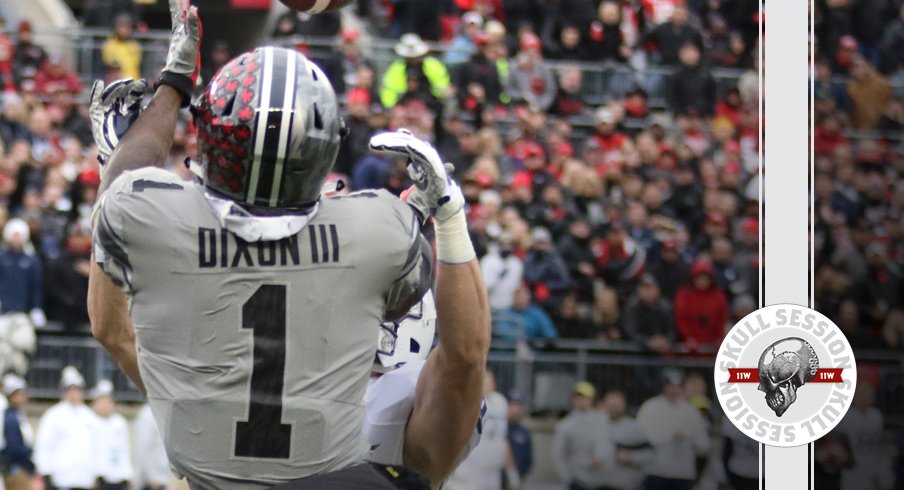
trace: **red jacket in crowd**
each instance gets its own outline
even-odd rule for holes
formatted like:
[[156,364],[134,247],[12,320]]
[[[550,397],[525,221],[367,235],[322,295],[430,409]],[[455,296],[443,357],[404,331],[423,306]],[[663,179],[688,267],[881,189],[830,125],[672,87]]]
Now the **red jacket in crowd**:
[[726,296],[716,284],[714,270],[710,262],[698,261],[692,265],[689,276],[689,282],[684,286],[680,288],[675,297],[674,308],[678,333],[683,342],[693,349],[700,347],[718,348],[723,338],[728,318],[728,306]]

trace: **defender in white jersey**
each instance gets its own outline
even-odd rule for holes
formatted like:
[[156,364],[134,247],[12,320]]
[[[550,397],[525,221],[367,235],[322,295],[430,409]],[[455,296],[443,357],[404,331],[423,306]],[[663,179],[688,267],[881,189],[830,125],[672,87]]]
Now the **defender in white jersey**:
[[[382,323],[371,379],[365,397],[366,413],[364,423],[364,433],[370,446],[369,460],[383,465],[404,465],[404,447],[407,424],[415,403],[416,387],[425,370],[426,360],[432,348],[435,334],[436,310],[432,292],[428,291],[419,303],[398,321]],[[478,422],[461,458],[465,458],[474,448],[480,440],[486,407],[483,402]],[[426,377],[431,376],[428,369]]]
[[[194,8],[172,0],[173,42],[154,99],[117,145],[112,139],[95,220],[95,260],[88,286],[93,333],[135,383],[146,392],[173,466],[187,477],[193,488],[261,488],[288,481],[295,488],[341,488],[367,480],[373,489],[388,481],[375,472],[352,471],[368,454],[362,431],[363,401],[377,334],[370,325],[397,318],[419,299],[431,282],[431,250],[419,233],[420,222],[431,215],[437,224],[437,304],[446,333],[438,384],[457,398],[436,403],[419,384],[407,433],[436,431],[435,417],[474,410],[472,415],[441,429],[442,451],[460,453],[476,423],[479,389],[489,338],[488,308],[477,264],[467,236],[462,195],[433,149],[404,131],[374,138],[373,150],[406,155],[417,186],[407,205],[383,192],[366,192],[340,198],[320,199],[320,189],[335,158],[343,128],[333,92],[322,72],[297,51],[263,47],[231,61],[213,78],[195,111],[203,182],[186,182],[158,168],[167,158],[178,108],[187,103],[197,69],[196,57],[201,28]],[[405,448],[406,458],[433,481],[440,481],[452,469],[416,436]]]

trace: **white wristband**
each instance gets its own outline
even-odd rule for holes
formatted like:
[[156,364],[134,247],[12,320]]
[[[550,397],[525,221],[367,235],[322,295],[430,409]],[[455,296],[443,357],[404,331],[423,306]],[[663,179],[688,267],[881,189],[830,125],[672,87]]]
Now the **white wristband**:
[[434,220],[434,224],[436,239],[436,253],[438,261],[448,264],[461,264],[466,263],[475,258],[476,256],[468,231],[464,210],[463,209],[443,221]]

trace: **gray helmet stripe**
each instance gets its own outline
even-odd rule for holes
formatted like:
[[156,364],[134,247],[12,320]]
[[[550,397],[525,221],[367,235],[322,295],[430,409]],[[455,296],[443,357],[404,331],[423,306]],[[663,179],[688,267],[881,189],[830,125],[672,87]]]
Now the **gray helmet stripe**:
[[280,131],[278,143],[277,157],[270,194],[269,204],[272,208],[277,205],[281,187],[281,183],[284,170],[284,165],[288,152],[289,135],[291,132],[294,116],[295,98],[297,91],[295,90],[296,78],[296,56],[286,56],[287,60],[287,65],[285,79],[285,90],[281,115]]
[[253,204],[255,200],[260,173],[261,161],[264,149],[264,142],[266,134],[267,122],[270,112],[271,88],[273,73],[273,48],[268,47],[262,49],[264,57],[263,68],[263,74],[260,85],[261,89],[259,109],[255,117],[257,120],[255,126],[253,160],[246,199],[246,203]]

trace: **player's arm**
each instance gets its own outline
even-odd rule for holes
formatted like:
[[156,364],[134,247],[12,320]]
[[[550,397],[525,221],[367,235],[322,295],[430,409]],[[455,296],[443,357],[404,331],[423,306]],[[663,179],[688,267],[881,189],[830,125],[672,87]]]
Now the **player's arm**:
[[92,259],[88,288],[88,311],[92,334],[111,356],[116,363],[143,394],[145,390],[138,367],[134,325],[131,320],[126,296],[103,271],[96,261]]
[[102,193],[121,173],[147,166],[160,166],[164,164],[171,148],[179,109],[187,106],[195,86],[199,68],[199,49],[201,37],[201,25],[196,8],[189,6],[188,0],[169,0],[172,23],[172,34],[166,64],[158,81],[157,90],[150,104],[133,124],[114,150],[105,169],[105,177],[98,192]]
[[424,216],[432,215],[435,223],[437,251],[436,287],[437,326],[440,342],[429,358],[417,384],[414,405],[406,428],[403,458],[406,465],[418,470],[436,484],[448,477],[456,466],[476,426],[481,407],[483,378],[490,337],[490,313],[482,276],[468,233],[463,207],[464,201],[460,191],[448,174],[435,150],[406,131],[378,135],[371,140],[373,150],[406,155],[409,159],[409,172],[416,183],[416,189],[408,196],[408,202]]

